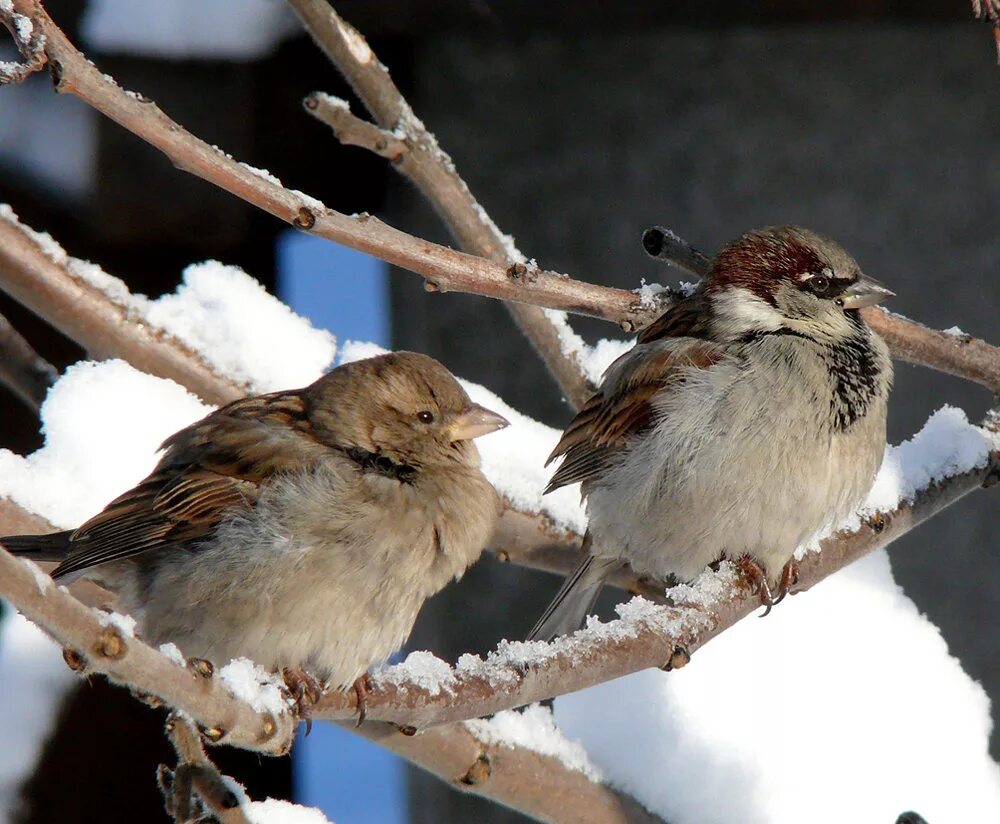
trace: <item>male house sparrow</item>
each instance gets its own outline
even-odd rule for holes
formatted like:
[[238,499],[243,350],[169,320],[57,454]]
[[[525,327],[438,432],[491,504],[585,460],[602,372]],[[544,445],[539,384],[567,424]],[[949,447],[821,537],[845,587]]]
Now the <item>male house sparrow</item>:
[[866,326],[857,310],[894,294],[862,274],[853,258],[835,242],[800,227],[779,227],[750,232],[723,249],[708,276],[690,296],[676,303],[638,336],[637,345],[608,367],[602,386],[568,426],[548,461],[564,456],[546,491],[582,480],[590,524],[583,544],[589,555],[569,578],[528,638],[545,640],[578,630],[611,570],[627,561],[638,574],[689,581],[710,564],[726,557],[738,562],[768,608],[787,593],[795,578],[794,549],[828,523],[835,523],[856,509],[871,486],[883,457],[892,368],[886,344]]
[[244,398],[221,408],[165,440],[163,457],[151,475],[76,530],[41,536],[19,536],[0,539],[14,553],[40,560],[60,560],[52,577],[68,581],[84,575],[115,593],[150,643],[176,642],[186,654],[222,663],[243,655],[266,667],[302,670],[342,687],[355,683],[362,711],[364,692],[358,683],[371,665],[383,662],[405,641],[424,600],[461,575],[479,556],[499,517],[499,497],[481,472],[478,451],[470,440],[508,425],[504,418],[474,403],[443,364],[421,354],[398,352],[340,366],[304,389]]

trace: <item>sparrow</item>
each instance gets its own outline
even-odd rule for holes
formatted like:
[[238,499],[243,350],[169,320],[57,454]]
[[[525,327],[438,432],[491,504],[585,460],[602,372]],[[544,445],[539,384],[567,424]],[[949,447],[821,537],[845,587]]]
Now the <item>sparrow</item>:
[[806,229],[789,226],[751,231],[724,248],[699,286],[639,334],[635,346],[608,367],[600,387],[567,427],[548,460],[563,459],[545,492],[580,481],[590,520],[583,544],[587,557],[569,577],[528,638],[546,640],[576,631],[591,609],[607,575],[627,561],[635,573],[661,580],[689,581],[711,564],[732,559],[768,611],[796,582],[794,551],[823,527],[836,524],[856,509],[873,483],[885,450],[887,400],[893,376],[887,345],[864,322],[858,310],[878,303],[894,293],[862,274],[856,261],[836,242]]
[[142,637],[154,645],[174,642],[188,655],[220,664],[244,656],[269,669],[297,673],[315,687],[317,678],[341,689],[353,683],[363,712],[363,681],[369,668],[386,660],[406,639],[424,600],[464,573],[487,543],[500,512],[499,496],[480,470],[480,458],[472,439],[507,426],[505,418],[474,403],[444,365],[423,354],[396,352],[340,366],[303,389],[249,397],[230,403],[168,438],[154,472],[77,529],[45,535],[0,538],[11,552],[34,559],[60,561],[51,577],[66,583],[83,576],[110,590],[137,621]]

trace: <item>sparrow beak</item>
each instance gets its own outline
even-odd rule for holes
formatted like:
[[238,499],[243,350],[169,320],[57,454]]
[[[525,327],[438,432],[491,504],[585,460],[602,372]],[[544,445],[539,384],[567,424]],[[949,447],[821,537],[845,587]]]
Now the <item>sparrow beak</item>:
[[846,309],[857,309],[875,305],[890,297],[896,296],[893,292],[875,280],[863,275],[858,280],[844,291],[838,299],[841,306]]
[[453,419],[448,428],[452,442],[473,439],[507,427],[509,423],[505,418],[477,404],[472,404],[465,412]]

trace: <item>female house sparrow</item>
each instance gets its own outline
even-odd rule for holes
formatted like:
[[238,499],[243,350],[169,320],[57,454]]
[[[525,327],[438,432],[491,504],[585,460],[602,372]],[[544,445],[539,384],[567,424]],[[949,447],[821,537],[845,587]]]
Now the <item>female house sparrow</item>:
[[756,230],[736,240],[716,257],[711,273],[693,293],[673,306],[638,336],[637,345],[608,368],[601,388],[570,423],[549,459],[565,456],[546,491],[582,480],[590,519],[584,545],[589,555],[563,586],[528,638],[545,640],[577,630],[593,604],[607,574],[626,560],[637,574],[687,581],[721,558],[736,559],[768,610],[772,604],[771,586],[778,586],[778,601],[795,581],[794,549],[823,526],[843,519],[859,505],[873,482],[883,457],[892,368],[886,344],[866,326],[857,310],[894,294],[861,273],[854,259],[835,242],[799,227]]
[[493,529],[500,510],[498,495],[480,471],[479,453],[470,440],[508,425],[506,419],[472,402],[450,372],[434,358],[401,351],[340,366],[304,389],[245,398],[223,407],[167,439],[162,458],[152,474],[76,530],[41,536],[20,536],[0,539],[12,552],[40,560],[60,560],[52,577],[66,581],[85,575],[115,593],[151,643],[176,642],[185,653],[223,663],[243,655],[268,668],[302,669],[342,688],[361,679],[371,665],[382,662],[405,641],[424,600],[461,575],[478,558]]

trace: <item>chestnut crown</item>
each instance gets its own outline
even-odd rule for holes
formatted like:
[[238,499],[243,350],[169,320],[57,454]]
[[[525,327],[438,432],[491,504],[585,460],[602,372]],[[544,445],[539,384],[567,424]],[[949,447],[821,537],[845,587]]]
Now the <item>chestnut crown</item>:
[[853,315],[855,309],[876,304],[894,293],[863,274],[854,258],[837,243],[815,232],[800,227],[786,226],[765,228],[747,233],[724,248],[717,256],[704,288],[718,310],[728,320],[733,332],[758,328],[764,329],[810,327],[809,331],[821,332],[824,327],[840,327],[846,314]]

